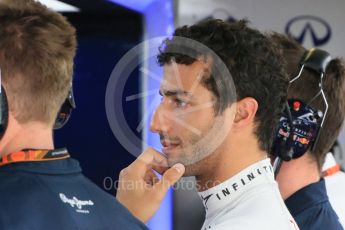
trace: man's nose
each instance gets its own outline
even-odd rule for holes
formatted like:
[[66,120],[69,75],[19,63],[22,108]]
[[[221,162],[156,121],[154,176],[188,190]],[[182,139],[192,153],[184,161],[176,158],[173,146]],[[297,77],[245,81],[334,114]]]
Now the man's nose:
[[154,112],[152,118],[150,125],[150,130],[155,133],[169,133],[169,132],[171,129],[171,119],[169,119],[168,115],[168,111],[167,111],[162,103],[161,103]]

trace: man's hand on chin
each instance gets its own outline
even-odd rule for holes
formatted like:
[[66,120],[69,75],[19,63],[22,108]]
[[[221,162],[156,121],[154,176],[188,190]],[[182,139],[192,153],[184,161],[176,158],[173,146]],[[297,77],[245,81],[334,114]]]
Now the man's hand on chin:
[[[167,159],[161,154],[152,148],[148,148],[130,165],[120,172],[118,189],[116,197],[120,203],[121,203],[136,217],[140,220],[145,223],[151,218],[158,209],[168,189],[178,181],[183,175],[185,171],[185,167],[179,163],[168,169]],[[161,179],[156,176],[155,171],[162,175]]]

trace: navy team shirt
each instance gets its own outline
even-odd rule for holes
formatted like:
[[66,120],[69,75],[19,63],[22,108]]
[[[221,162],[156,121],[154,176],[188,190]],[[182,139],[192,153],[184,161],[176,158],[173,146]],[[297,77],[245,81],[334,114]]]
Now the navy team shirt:
[[340,223],[338,217],[332,207],[329,201],[326,190],[324,178],[320,180],[320,181],[309,185],[299,190],[287,199],[284,201],[287,207],[297,223],[300,229],[301,230],[342,230],[343,228]]
[[126,230],[133,230],[146,229],[148,228],[137,219],[112,196],[99,188],[83,175],[78,162],[74,159],[68,158],[68,159],[48,161],[15,163],[0,167],[0,230],[98,230],[113,230],[117,229]]

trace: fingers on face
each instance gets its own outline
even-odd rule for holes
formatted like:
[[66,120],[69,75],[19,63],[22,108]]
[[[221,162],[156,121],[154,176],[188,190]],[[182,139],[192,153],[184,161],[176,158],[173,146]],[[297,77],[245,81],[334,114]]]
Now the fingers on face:
[[152,186],[159,182],[160,179],[158,177],[153,170],[148,170],[145,175],[144,180],[146,183]]
[[162,174],[168,169],[168,165],[166,157],[165,157],[160,153],[152,148],[148,148],[139,156],[137,160],[132,163],[129,167],[136,171],[140,174],[144,175],[145,172],[149,170],[153,169],[159,173]]

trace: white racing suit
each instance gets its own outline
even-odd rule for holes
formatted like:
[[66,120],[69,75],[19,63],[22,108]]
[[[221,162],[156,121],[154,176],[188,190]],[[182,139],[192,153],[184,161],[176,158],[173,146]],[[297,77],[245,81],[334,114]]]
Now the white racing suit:
[[293,218],[290,214],[285,205],[278,189],[278,186],[275,180],[272,166],[269,159],[265,159],[254,164],[248,167],[229,179],[220,184],[205,191],[198,193],[203,201],[204,206],[206,210],[206,218],[202,230],[263,230],[298,230],[298,227]]

